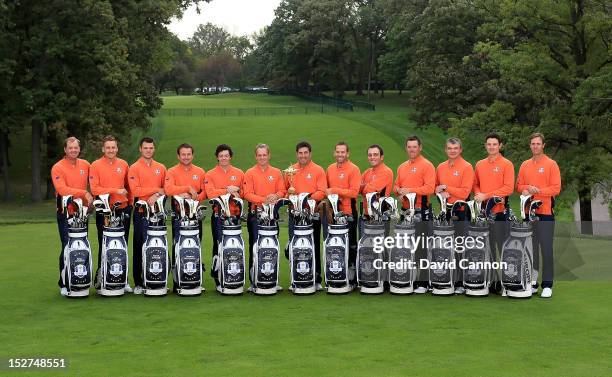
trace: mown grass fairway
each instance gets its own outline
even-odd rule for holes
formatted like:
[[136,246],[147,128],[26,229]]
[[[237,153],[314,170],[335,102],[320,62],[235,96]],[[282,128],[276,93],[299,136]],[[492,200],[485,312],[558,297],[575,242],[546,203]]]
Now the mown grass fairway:
[[[273,297],[258,297],[248,294],[238,297],[222,297],[215,292],[208,270],[205,281],[207,292],[200,298],[180,298],[172,294],[159,299],[130,295],[112,300],[94,296],[77,301],[61,298],[56,285],[59,242],[51,203],[36,206],[2,205],[0,209],[0,238],[2,242],[0,257],[2,294],[0,331],[1,357],[67,357],[68,369],[61,371],[1,371],[11,375],[162,376],[190,375],[255,376],[378,376],[488,376],[605,376],[610,374],[609,355],[612,351],[609,324],[612,310],[610,240],[589,238],[556,238],[557,274],[554,297],[549,301],[535,297],[524,302],[494,296],[483,298],[415,296],[363,296],[356,293],[334,297],[321,293],[307,297],[295,297],[288,292],[288,265],[282,257],[281,284],[286,290]],[[294,144],[305,138],[313,144],[313,160],[326,168],[332,161],[333,144],[343,139],[351,145],[352,160],[363,169],[367,166],[364,149],[373,142],[383,145],[386,163],[394,169],[404,160],[403,138],[413,131],[405,109],[384,104],[378,112],[244,117],[156,117],[151,133],[158,141],[157,159],[169,166],[176,164],[176,146],[185,140],[195,145],[196,163],[208,170],[214,165],[214,146],[227,141],[235,150],[234,165],[245,169],[253,165],[253,147],[260,141],[271,145],[273,165],[283,168],[295,159]],[[287,97],[233,94],[221,96],[165,97],[166,106],[186,107],[307,106],[311,103]],[[420,133],[425,141],[425,154],[436,163],[445,159],[442,147],[445,134],[432,128]],[[205,219],[203,253],[206,266],[210,267],[210,221]],[[95,228],[92,222],[89,234],[95,256],[97,252]],[[482,154],[478,150],[467,156],[472,162]],[[286,227],[281,227],[281,243],[286,243]],[[17,224],[41,220],[38,224]]]

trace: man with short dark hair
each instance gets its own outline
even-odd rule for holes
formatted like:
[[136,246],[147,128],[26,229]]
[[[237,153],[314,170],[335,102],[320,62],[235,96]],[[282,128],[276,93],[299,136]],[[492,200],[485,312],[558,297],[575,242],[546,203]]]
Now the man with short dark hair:
[[[490,245],[492,261],[496,262],[501,254],[503,243],[507,237],[508,231],[508,225],[507,221],[508,217],[508,196],[512,194],[514,186],[514,167],[511,161],[505,158],[500,152],[503,146],[500,136],[495,133],[491,133],[486,136],[484,145],[488,156],[476,163],[473,188],[474,196],[474,200],[482,203],[496,196],[503,198],[503,201],[492,207],[491,211],[494,221],[490,228]],[[493,273],[493,280],[491,286],[491,291],[495,293],[501,292],[501,283],[498,269]]]
[[[160,196],[165,195],[164,187],[166,170],[164,165],[154,160],[155,146],[154,140],[149,137],[143,137],[139,143],[139,149],[141,156],[128,170],[128,179],[130,190],[134,203],[140,200],[146,201],[150,207]],[[144,209],[135,209],[133,215],[133,253],[132,258],[133,262],[134,294],[141,294],[143,286],[142,253],[142,248],[146,233],[147,223]]]
[[[116,139],[112,136],[106,136],[103,140],[102,148],[103,156],[91,164],[89,180],[92,194],[96,196],[104,194],[110,194],[109,202],[112,206],[116,201],[120,203],[119,207],[116,212],[117,216],[121,216],[125,214],[123,225],[125,233],[126,246],[129,239],[130,222],[129,218],[132,211],[128,188],[127,175],[129,167],[126,161],[117,157],[118,151],[118,145]],[[98,258],[98,269],[100,268],[104,221],[104,217],[102,213],[96,212],[96,224],[98,232],[98,243],[99,247]],[[128,282],[125,288],[125,292],[133,292]]]
[[[311,152],[312,148],[310,144],[306,141],[301,141],[296,146],[296,155],[298,162],[291,166],[298,171],[293,177],[293,186],[296,195],[303,193],[311,193],[310,197],[318,203],[325,198],[325,192],[327,188],[327,182],[325,172],[322,167],[312,162]],[[315,251],[316,289],[322,291],[321,263],[320,254],[321,232],[321,220],[313,220],[313,231]],[[291,215],[289,218],[289,241],[292,237],[294,224]],[[285,183],[287,188],[289,188],[290,183],[287,179]]]
[[59,260],[60,277],[58,283],[60,289],[60,293],[63,297],[68,295],[67,284],[68,277],[63,275],[64,269],[64,249],[69,240],[67,219],[62,207],[62,196],[71,196],[82,199],[84,206],[90,206],[93,201],[93,197],[87,190],[87,186],[90,164],[85,160],[78,158],[80,154],[80,141],[75,137],[69,137],[64,142],[64,149],[65,155],[61,160],[54,164],[51,170],[51,176],[56,193],[57,221],[61,244],[61,248]]
[[[517,191],[523,195],[532,195],[534,200],[541,200],[542,204],[536,211],[538,221],[535,222],[534,237],[534,248],[533,263],[535,271],[541,271],[542,288],[541,298],[550,298],[552,294],[554,272],[553,267],[553,241],[555,224],[554,215],[554,198],[561,192],[561,179],[559,167],[555,161],[551,159],[544,153],[545,143],[544,135],[540,133],[535,133],[530,136],[530,146],[532,157],[521,164],[517,180]],[[540,269],[539,256],[540,250],[542,254],[542,269]],[[533,290],[537,293],[537,282]]]
[[[177,156],[179,163],[167,170],[165,178],[164,190],[167,196],[180,196],[201,202],[203,202],[206,198],[205,183],[205,171],[201,168],[193,164],[194,152],[193,147],[187,143],[183,143],[177,147]],[[178,216],[173,216],[172,223],[173,236],[172,259],[172,264],[174,264],[175,258],[175,243],[179,236],[180,220]],[[198,221],[199,235],[200,241],[202,237],[202,223]],[[172,288],[176,292],[177,286]]]
[[[349,223],[349,268],[354,271],[355,267],[357,247],[357,230],[358,214],[356,204],[360,189],[361,179],[361,174],[359,168],[349,160],[349,147],[346,143],[341,141],[336,144],[334,154],[336,162],[328,166],[326,174],[328,187],[326,191],[326,195],[337,194],[340,200],[339,210],[348,215],[352,215],[353,221]],[[355,285],[356,280],[352,273],[353,278],[350,284]]]
[[[230,194],[236,197],[240,197],[241,189],[243,185],[244,173],[239,169],[231,165],[231,160],[233,156],[233,150],[228,144],[219,144],[214,152],[219,164],[206,173],[205,182],[205,188],[208,199],[213,199],[225,194]],[[211,275],[215,280],[217,289],[220,289],[220,281],[218,280],[217,271],[220,265],[215,266],[214,262],[218,254],[218,243],[221,238],[222,232],[222,224],[220,218],[214,214],[211,216],[212,250],[213,265],[211,269]],[[230,203],[230,208],[232,215],[240,215],[239,210],[234,203]]]
[[[432,163],[421,155],[422,149],[422,143],[418,136],[414,135],[407,137],[405,144],[405,148],[409,159],[398,167],[394,188],[394,192],[401,198],[402,208],[406,209],[409,205],[408,200],[403,196],[412,193],[416,194],[415,208],[416,212],[421,214],[421,221],[416,223],[416,236],[426,237],[430,235],[431,213],[431,208],[429,197],[435,190],[435,169]],[[413,291],[417,294],[423,294],[427,292],[428,288],[429,280],[427,271],[419,269],[419,273],[415,282],[416,289]],[[421,260],[427,258],[427,250],[419,245],[415,253],[415,260],[418,266]]]

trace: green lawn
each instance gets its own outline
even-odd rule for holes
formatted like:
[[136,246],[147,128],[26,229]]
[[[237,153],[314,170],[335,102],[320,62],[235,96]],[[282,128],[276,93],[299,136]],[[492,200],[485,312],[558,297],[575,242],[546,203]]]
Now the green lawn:
[[[355,294],[335,298],[321,293],[308,297],[293,297],[287,290],[274,297],[223,297],[213,292],[213,281],[206,272],[207,293],[199,298],[180,298],[173,295],[157,299],[129,295],[115,300],[94,296],[84,300],[68,300],[60,297],[56,286],[59,243],[51,201],[36,205],[28,204],[27,183],[29,175],[29,159],[15,159],[11,174],[18,201],[0,205],[0,228],[3,299],[1,303],[0,341],[6,345],[0,357],[68,357],[69,369],[57,375],[117,376],[218,375],[286,376],[297,375],[370,376],[374,375],[513,376],[610,376],[608,356],[612,350],[608,324],[612,309],[610,239],[568,237],[574,224],[559,224],[555,246],[557,280],[554,298],[519,301],[494,296],[484,299],[420,296],[398,297],[387,294],[372,297]],[[384,100],[376,98],[377,112],[368,112],[274,116],[212,117],[161,117],[153,119],[153,127],[147,133],[157,138],[157,159],[168,166],[176,164],[175,147],[186,140],[195,146],[195,163],[208,170],[215,165],[214,148],[218,143],[230,143],[235,151],[234,164],[245,170],[254,164],[253,147],[261,141],[271,145],[273,165],[283,168],[295,160],[294,144],[305,138],[313,144],[313,160],[324,167],[332,163],[332,148],[339,139],[349,142],[353,161],[363,169],[367,168],[366,147],[376,142],[384,147],[386,163],[394,169],[404,160],[403,139],[415,130],[402,97],[389,93]],[[213,96],[164,97],[166,108],[308,106],[313,104],[294,98],[261,94],[232,94]],[[437,128],[416,131],[424,139],[425,155],[436,164],[446,159],[442,148],[446,136]],[[142,135],[136,132],[129,143],[119,144],[122,154],[133,161],[135,141]],[[14,141],[11,156],[29,156],[29,143]],[[209,219],[205,220],[204,261],[210,266]],[[282,286],[288,287],[288,265],[282,260]],[[481,157],[484,151],[468,151],[465,157],[472,162]],[[93,223],[89,234],[93,250],[97,250]],[[281,227],[281,242],[286,242],[286,227]]]
[[[612,342],[608,331],[612,299],[609,293],[610,281],[557,281],[554,299],[511,300],[496,296],[485,298],[414,296],[362,296],[357,293],[335,297],[321,293],[307,297],[296,297],[285,291],[273,297],[224,297],[213,291],[212,279],[206,274],[206,293],[198,298],[181,298],[171,294],[161,299],[129,295],[121,298],[107,299],[96,296],[81,300],[70,300],[60,297],[56,288],[58,243],[55,227],[50,224],[0,226],[0,237],[4,244],[0,259],[5,272],[0,276],[4,297],[0,304],[3,319],[0,325],[0,341],[6,345],[3,356],[49,356],[69,358],[69,369],[59,375],[120,376],[207,375],[229,375],[282,376],[291,375],[370,376],[374,375],[459,376],[489,375],[504,376],[609,376],[609,362],[607,356],[612,350]],[[583,260],[592,268],[610,271],[612,261],[600,250],[609,249],[609,241],[588,240],[581,251]],[[205,232],[204,257],[208,265],[210,261],[210,236]],[[288,266],[283,259],[281,284],[287,288]],[[92,228],[90,238],[95,251],[95,232]],[[287,239],[283,228],[281,242]]]

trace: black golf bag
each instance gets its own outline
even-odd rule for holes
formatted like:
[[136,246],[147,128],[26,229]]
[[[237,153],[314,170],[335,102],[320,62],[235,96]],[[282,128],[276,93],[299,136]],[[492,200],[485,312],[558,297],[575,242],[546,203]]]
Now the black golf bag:
[[66,285],[68,292],[68,297],[85,297],[89,295],[89,289],[92,285],[93,277],[92,266],[93,266],[91,250],[87,235],[87,226],[78,228],[72,227],[68,227],[68,235],[69,239],[64,249],[64,270],[62,273],[62,277]]
[[475,243],[473,247],[465,249],[463,253],[464,264],[463,275],[463,283],[466,296],[487,296],[489,293],[489,289],[491,282],[493,272],[491,268],[492,259],[489,238],[489,224],[486,222],[478,222],[469,226],[468,231],[468,236],[481,240],[483,244],[481,248]]
[[385,234],[385,223],[379,222],[372,223],[366,222],[363,225],[363,232],[358,242],[356,262],[356,271],[357,283],[362,294],[379,294],[384,292],[384,269],[375,267],[377,259],[381,266],[385,258],[384,252],[378,252],[374,250],[374,239],[378,237],[384,238]]
[[98,274],[99,284],[98,294],[105,296],[122,296],[125,292],[124,288],[127,284],[129,266],[128,261],[127,244],[125,238],[125,232],[123,226],[113,227],[103,226],[103,233],[102,242],[101,265],[100,270]]
[[166,225],[148,225],[146,231],[146,237],[143,244],[142,257],[143,268],[142,269],[144,277],[143,282],[143,294],[150,296],[155,296],[166,295],[167,292],[169,265],[167,235],[167,229]]
[[537,280],[536,272],[533,269],[533,258],[532,227],[529,222],[513,222],[511,226],[509,237],[504,243],[500,260],[501,268],[501,277],[502,285],[508,297],[525,298],[531,297],[532,293],[532,286]]
[[258,224],[258,234],[257,239],[253,246],[253,265],[251,273],[253,283],[252,290],[255,294],[267,295],[276,294],[279,277],[279,256],[280,258],[278,234],[279,230],[277,225],[264,225]]
[[329,224],[328,229],[328,233],[323,245],[324,249],[323,256],[324,260],[325,280],[327,293],[334,294],[341,294],[350,292],[352,288],[349,277],[349,223],[344,224]]
[[245,259],[244,242],[242,236],[242,228],[240,224],[237,225],[222,225],[222,235],[219,241],[219,246],[218,263],[213,262],[213,266],[217,266],[217,274],[220,285],[217,290],[221,293],[229,295],[242,294],[244,289],[245,281]]
[[[408,245],[395,246],[390,249],[388,253],[388,277],[390,293],[395,294],[409,294],[413,293],[414,285],[418,271],[415,260],[416,246],[409,241]],[[404,221],[396,224],[394,231],[395,235],[402,239],[412,240],[416,233],[415,221],[408,222]]]
[[452,221],[447,222],[443,221],[434,221],[433,230],[433,237],[428,244],[429,282],[433,295],[450,295],[454,294],[454,284],[456,269],[455,262],[454,239],[454,227]]
[[203,273],[200,240],[199,238],[200,232],[197,222],[180,222],[178,238],[175,238],[175,259],[173,269],[173,275],[175,291],[182,296],[189,296],[200,295],[205,289],[202,287]]
[[313,225],[312,223],[304,225],[294,225],[294,229],[293,236],[290,241],[288,249],[291,278],[291,285],[294,294],[312,294],[316,292],[315,254],[314,235]]

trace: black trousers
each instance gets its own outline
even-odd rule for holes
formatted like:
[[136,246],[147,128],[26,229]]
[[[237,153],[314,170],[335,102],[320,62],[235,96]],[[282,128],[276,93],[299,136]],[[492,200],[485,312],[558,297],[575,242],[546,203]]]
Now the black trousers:
[[142,259],[142,249],[144,241],[146,237],[146,230],[148,222],[144,214],[134,209],[133,218],[133,242],[132,255],[133,277],[135,286],[139,286],[142,287],[144,278],[143,276]]
[[[319,284],[322,282],[321,269],[321,220],[315,220],[312,222],[313,226],[313,232],[315,255],[315,263],[316,283]],[[289,239],[290,243],[293,235],[295,223],[295,219],[291,216],[289,216],[288,227]]]
[[63,276],[65,264],[64,263],[64,249],[69,241],[68,230],[68,225],[67,220],[64,214],[57,212],[57,220],[58,230],[60,238],[61,248],[59,258],[59,268],[60,276],[58,282],[59,287],[63,288],[67,286],[65,279],[68,277]]
[[[554,269],[553,252],[553,243],[555,224],[554,215],[537,215],[538,219],[535,223],[534,229],[533,246],[534,250],[533,255],[533,261],[534,269],[540,273],[542,284],[542,288],[552,288],[553,286]],[[542,266],[540,266],[540,251],[542,255]]]
[[[101,255],[103,234],[104,220],[104,216],[100,212],[96,212],[96,222],[98,245],[98,256],[97,265],[100,269],[101,261]],[[124,237],[127,245],[129,239],[130,225],[130,216],[132,212],[132,207],[133,206],[129,205],[122,209],[116,209],[117,216],[121,216],[122,213],[127,215],[123,221],[123,225],[125,233]]]

